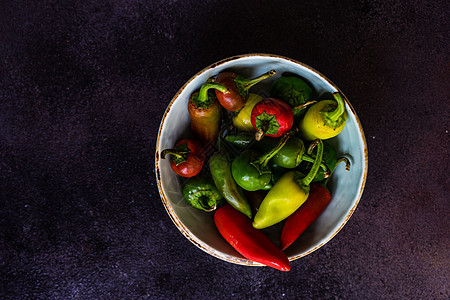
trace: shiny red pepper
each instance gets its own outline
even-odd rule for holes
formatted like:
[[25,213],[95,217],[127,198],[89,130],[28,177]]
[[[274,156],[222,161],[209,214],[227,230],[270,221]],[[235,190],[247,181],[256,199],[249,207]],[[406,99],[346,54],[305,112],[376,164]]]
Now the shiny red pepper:
[[331,195],[327,188],[322,185],[317,183],[310,184],[309,196],[305,203],[290,216],[287,219],[283,227],[280,240],[280,247],[283,251],[292,244],[322,213],[328,205],[331,199]]
[[203,145],[199,141],[190,139],[183,139],[176,143],[174,149],[166,149],[161,152],[161,158],[164,159],[166,155],[170,154],[171,158],[170,160],[173,171],[178,175],[184,177],[192,177],[196,175],[201,171],[206,158],[205,154],[203,150]]
[[268,72],[257,77],[253,79],[248,79],[241,76],[233,72],[228,71],[222,72],[218,75],[216,81],[224,86],[228,89],[228,93],[222,93],[224,92],[216,89],[216,96],[221,105],[226,109],[230,111],[238,111],[244,106],[247,101],[249,94],[249,89],[254,85],[267,78],[276,74],[274,70]]
[[265,135],[272,137],[279,137],[290,130],[293,125],[294,118],[292,110],[290,106],[282,100],[274,98],[266,98],[254,105],[251,115],[251,123],[257,132],[255,137],[258,141]]
[[215,224],[220,233],[235,250],[248,259],[265,265],[282,271],[290,271],[290,263],[286,255],[260,230],[253,228],[251,220],[246,216],[227,204],[216,211],[214,217]]
[[[313,183],[311,184],[308,198],[303,205],[287,218],[287,219],[283,227],[280,239],[280,247],[283,251],[290,246],[294,241],[298,239],[303,232],[312,224],[313,224],[326,208],[330,202],[332,196],[326,186],[330,177],[321,184],[319,183]],[[345,157],[340,157],[335,165],[345,161],[345,167],[348,172],[350,169],[350,161]],[[334,172],[336,167],[330,172]]]

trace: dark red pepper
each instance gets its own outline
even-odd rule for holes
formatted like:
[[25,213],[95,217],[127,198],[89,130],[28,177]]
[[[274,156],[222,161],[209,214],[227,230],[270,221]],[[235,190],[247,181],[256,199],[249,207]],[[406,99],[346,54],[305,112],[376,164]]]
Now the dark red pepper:
[[283,251],[292,244],[322,213],[328,205],[331,199],[331,195],[327,188],[322,185],[317,183],[310,184],[309,196],[305,203],[290,216],[287,219],[283,227],[280,240],[280,247]]
[[292,110],[290,106],[282,100],[274,98],[266,98],[256,104],[251,113],[251,122],[256,131],[255,139],[259,141],[265,135],[272,137],[279,137],[290,130],[293,125],[294,118]]
[[161,158],[164,160],[166,155],[171,154],[171,166],[174,172],[178,175],[184,177],[192,177],[196,175],[201,171],[206,158],[205,154],[203,150],[203,145],[199,141],[190,139],[183,139],[177,143],[173,149],[166,149],[161,152]]
[[216,90],[216,96],[221,105],[226,109],[230,111],[236,111],[242,108],[245,104],[248,98],[250,88],[261,81],[276,74],[275,70],[272,70],[264,74],[253,79],[248,79],[244,77],[233,72],[227,71],[220,73],[217,77],[215,81],[223,85],[228,89],[229,93],[224,93],[220,90]]
[[[283,227],[280,239],[280,247],[283,251],[290,246],[294,241],[298,239],[303,232],[312,224],[313,224],[326,208],[330,202],[332,196],[326,186],[330,177],[324,181],[323,185],[319,183],[313,183],[311,184],[308,198],[305,203],[290,216],[287,219]],[[346,165],[345,167],[348,172],[350,169],[350,161],[345,157],[340,157],[336,165],[344,161]],[[334,172],[335,167],[331,172]]]
[[214,219],[216,226],[220,233],[235,250],[248,259],[265,265],[282,271],[290,271],[290,262],[286,255],[260,230],[253,228],[251,219],[246,216],[227,204],[215,211]]

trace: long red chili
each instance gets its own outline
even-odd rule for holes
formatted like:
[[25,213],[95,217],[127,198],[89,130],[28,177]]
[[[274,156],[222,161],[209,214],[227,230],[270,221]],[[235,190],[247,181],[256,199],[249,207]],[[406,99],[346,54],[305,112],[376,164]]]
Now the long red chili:
[[[294,241],[298,239],[303,232],[313,223],[314,223],[327,207],[331,199],[331,195],[326,186],[330,177],[321,184],[319,183],[313,183],[311,184],[308,198],[303,205],[290,216],[287,219],[283,227],[280,239],[280,247],[283,251],[290,246]],[[340,162],[345,162],[345,167],[348,172],[350,169],[350,162],[347,157],[342,157],[337,160],[335,168],[331,172],[331,174]]]
[[253,228],[251,220],[246,216],[227,204],[216,211],[214,217],[215,224],[220,233],[235,250],[248,259],[265,265],[282,271],[290,271],[290,263],[286,255],[261,231]]
[[331,199],[331,195],[327,188],[322,185],[317,183],[311,184],[308,198],[304,204],[290,216],[287,219],[283,227],[280,240],[280,247],[283,251],[290,246],[322,213],[328,205]]

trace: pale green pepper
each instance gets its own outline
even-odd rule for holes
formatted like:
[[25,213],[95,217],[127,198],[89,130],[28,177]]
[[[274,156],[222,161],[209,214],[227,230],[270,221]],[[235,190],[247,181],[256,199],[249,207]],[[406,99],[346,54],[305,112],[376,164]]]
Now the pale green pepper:
[[[316,140],[317,146],[317,152],[314,164],[306,176],[297,171],[291,171],[283,175],[276,183],[268,193],[262,202],[257,213],[256,214],[253,223],[253,227],[259,229],[263,229],[278,223],[288,217],[298,209],[307,199],[309,195],[310,184],[316,175],[319,169],[323,154],[323,144],[321,140]],[[309,148],[312,152],[312,147]]]

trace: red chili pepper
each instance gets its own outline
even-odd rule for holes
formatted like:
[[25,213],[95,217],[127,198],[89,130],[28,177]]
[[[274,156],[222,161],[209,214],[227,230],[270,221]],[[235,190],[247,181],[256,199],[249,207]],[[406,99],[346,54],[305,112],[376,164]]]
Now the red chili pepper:
[[261,81],[276,74],[275,70],[272,70],[264,74],[253,79],[248,79],[244,77],[233,72],[228,71],[220,73],[217,77],[216,81],[224,86],[228,89],[229,93],[224,93],[220,90],[216,90],[216,96],[221,105],[226,109],[230,111],[236,111],[242,108],[245,104],[248,98],[250,88]]
[[284,250],[291,245],[294,241],[298,239],[301,234],[319,217],[328,205],[331,199],[331,194],[325,186],[317,183],[311,184],[308,198],[304,204],[290,216],[287,219],[283,227],[280,240],[280,248]]
[[[322,184],[318,183],[313,183],[311,184],[308,198],[303,205],[287,218],[287,219],[283,227],[280,239],[280,247],[283,251],[290,246],[294,241],[298,239],[303,232],[321,215],[328,205],[331,199],[331,195],[326,186],[331,177],[328,177]],[[345,164],[345,168],[348,172],[350,169],[350,162],[348,158],[344,157],[340,157],[337,161],[330,175],[333,173],[339,163],[344,162]]]
[[215,224],[221,234],[233,248],[246,258],[253,261],[269,266],[282,271],[290,271],[290,263],[286,255],[260,230],[253,228],[251,219],[246,216],[227,204],[216,211],[214,217]]
[[192,177],[196,175],[201,171],[206,158],[205,154],[203,150],[203,145],[199,141],[195,140],[187,139],[183,139],[177,143],[173,149],[166,149],[161,152],[161,158],[164,159],[167,154],[171,154],[171,166],[174,172],[178,175],[184,177]]
[[265,135],[272,137],[279,137],[290,130],[292,128],[294,119],[293,113],[291,107],[283,101],[275,98],[266,98],[256,104],[251,113],[251,121],[253,126],[257,132],[255,137],[258,141]]

